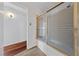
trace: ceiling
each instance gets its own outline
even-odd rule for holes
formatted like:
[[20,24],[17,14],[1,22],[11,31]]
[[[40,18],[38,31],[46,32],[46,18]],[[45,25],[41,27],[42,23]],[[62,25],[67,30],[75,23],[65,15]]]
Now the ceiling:
[[11,2],[11,3],[24,9],[29,8],[36,8],[40,10],[40,11],[44,11],[51,7],[52,6],[56,5],[58,2]]
[[[42,12],[43,14],[45,10],[46,11],[50,8],[54,6],[60,2],[9,2],[5,3],[7,2],[3,3],[4,5],[2,6],[4,6],[6,11],[9,11],[15,13],[19,13],[19,12],[24,15],[26,14],[26,11],[24,11],[29,9],[30,11],[31,9],[36,12],[36,11],[42,14]],[[1,10],[1,6],[0,8]]]

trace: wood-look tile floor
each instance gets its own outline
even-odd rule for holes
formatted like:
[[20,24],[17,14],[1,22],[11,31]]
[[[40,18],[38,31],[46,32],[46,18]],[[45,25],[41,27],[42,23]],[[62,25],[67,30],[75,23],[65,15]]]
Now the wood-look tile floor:
[[15,55],[16,56],[47,56],[37,47],[35,47],[29,50],[25,50]]

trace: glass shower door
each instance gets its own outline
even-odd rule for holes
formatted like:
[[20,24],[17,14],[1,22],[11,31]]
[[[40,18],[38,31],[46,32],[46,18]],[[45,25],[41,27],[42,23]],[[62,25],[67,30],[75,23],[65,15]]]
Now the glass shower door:
[[[60,10],[60,11],[57,12],[53,14],[52,12],[54,11],[50,12],[49,11],[48,18],[48,27],[47,25],[48,29],[48,34],[47,41],[50,46],[55,48],[64,53],[68,55],[73,55],[74,51],[74,47],[73,38],[73,6],[69,4],[69,6],[64,6],[65,8]],[[51,13],[51,14],[50,15],[50,13]]]

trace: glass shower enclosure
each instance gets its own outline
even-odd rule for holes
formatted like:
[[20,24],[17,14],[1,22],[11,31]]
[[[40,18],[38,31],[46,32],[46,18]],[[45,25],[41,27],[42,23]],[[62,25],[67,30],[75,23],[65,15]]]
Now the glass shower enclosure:
[[41,38],[39,39],[46,43],[53,48],[54,48],[62,52],[63,53],[67,54],[68,55],[74,55],[74,49],[73,34],[73,3],[63,3],[63,4],[59,6],[47,13],[41,16],[40,15],[40,20],[38,26],[39,24],[38,29],[38,33],[39,31],[38,36],[38,38]]

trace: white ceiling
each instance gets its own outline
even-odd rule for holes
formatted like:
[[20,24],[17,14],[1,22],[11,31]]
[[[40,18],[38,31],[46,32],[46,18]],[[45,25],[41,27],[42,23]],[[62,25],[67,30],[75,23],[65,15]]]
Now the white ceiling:
[[52,6],[56,5],[56,4],[60,2],[11,2],[11,3],[24,9],[29,8],[36,8],[40,10],[41,11],[45,11],[46,10]]

